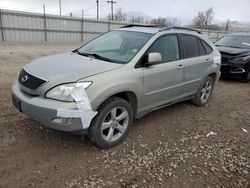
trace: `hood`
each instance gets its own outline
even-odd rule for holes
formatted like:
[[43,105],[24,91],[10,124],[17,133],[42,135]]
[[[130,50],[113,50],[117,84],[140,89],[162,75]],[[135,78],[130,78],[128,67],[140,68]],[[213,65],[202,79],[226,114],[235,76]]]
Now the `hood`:
[[217,46],[217,49],[222,53],[226,53],[232,55],[242,55],[246,53],[250,53],[250,49],[238,48],[229,47],[225,47]]
[[80,79],[88,77],[97,74],[115,69],[120,67],[123,65],[104,61],[91,58],[74,53],[63,53],[65,54],[60,54],[49,56],[39,58],[34,60],[29,64],[24,67],[26,71],[34,75],[35,76],[43,78],[49,81],[61,83],[68,82],[74,82]]

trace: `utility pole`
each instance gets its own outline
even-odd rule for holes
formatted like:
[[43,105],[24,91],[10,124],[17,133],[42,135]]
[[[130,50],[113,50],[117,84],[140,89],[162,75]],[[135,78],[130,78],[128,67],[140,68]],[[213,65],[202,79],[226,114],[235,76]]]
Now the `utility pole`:
[[96,0],[97,6],[97,19],[99,19],[99,0]]
[[82,13],[81,26],[81,41],[84,41],[84,32],[83,34],[84,30],[84,9],[82,9]]
[[225,31],[228,32],[230,25],[230,20],[228,19],[226,23]]
[[59,0],[59,13],[61,17],[61,0]]
[[45,4],[43,4],[43,13],[44,27],[44,38],[47,43],[47,32],[46,19],[46,15]]
[[116,3],[118,3],[112,0],[108,0],[110,1],[106,1],[111,4],[111,20],[113,20],[113,4]]
[[0,8],[0,28],[2,37],[2,41],[6,40],[4,38],[3,24],[2,21],[2,12]]

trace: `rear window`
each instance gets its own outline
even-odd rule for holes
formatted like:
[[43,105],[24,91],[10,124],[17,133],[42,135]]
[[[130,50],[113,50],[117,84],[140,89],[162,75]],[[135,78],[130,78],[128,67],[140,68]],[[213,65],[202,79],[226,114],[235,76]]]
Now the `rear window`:
[[199,56],[200,53],[198,44],[197,37],[189,35],[182,35],[183,50],[184,54],[184,58],[190,58]]

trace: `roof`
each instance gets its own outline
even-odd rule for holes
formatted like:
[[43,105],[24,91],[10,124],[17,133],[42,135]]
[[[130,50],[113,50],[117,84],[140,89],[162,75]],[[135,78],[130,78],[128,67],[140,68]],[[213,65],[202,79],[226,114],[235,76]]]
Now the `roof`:
[[133,25],[127,25],[120,28],[118,29],[121,30],[130,31],[141,32],[153,34],[155,34],[162,31],[173,30],[180,30],[195,32],[199,34],[203,34],[201,32],[195,29],[184,27],[165,27],[154,25],[135,25],[131,24]]
[[159,32],[161,28],[155,27],[144,27],[138,26],[134,26],[132,27],[125,27],[119,28],[119,30],[130,31],[141,32],[146,33],[155,34]]

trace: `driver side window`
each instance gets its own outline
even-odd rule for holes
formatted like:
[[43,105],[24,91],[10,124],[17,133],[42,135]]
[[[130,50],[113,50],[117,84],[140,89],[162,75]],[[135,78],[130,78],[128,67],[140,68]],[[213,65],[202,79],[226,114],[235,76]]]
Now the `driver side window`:
[[162,59],[161,63],[169,62],[173,61],[178,60],[180,59],[179,44],[178,39],[176,35],[169,35],[161,37],[150,47],[148,53],[156,52],[161,54]]

